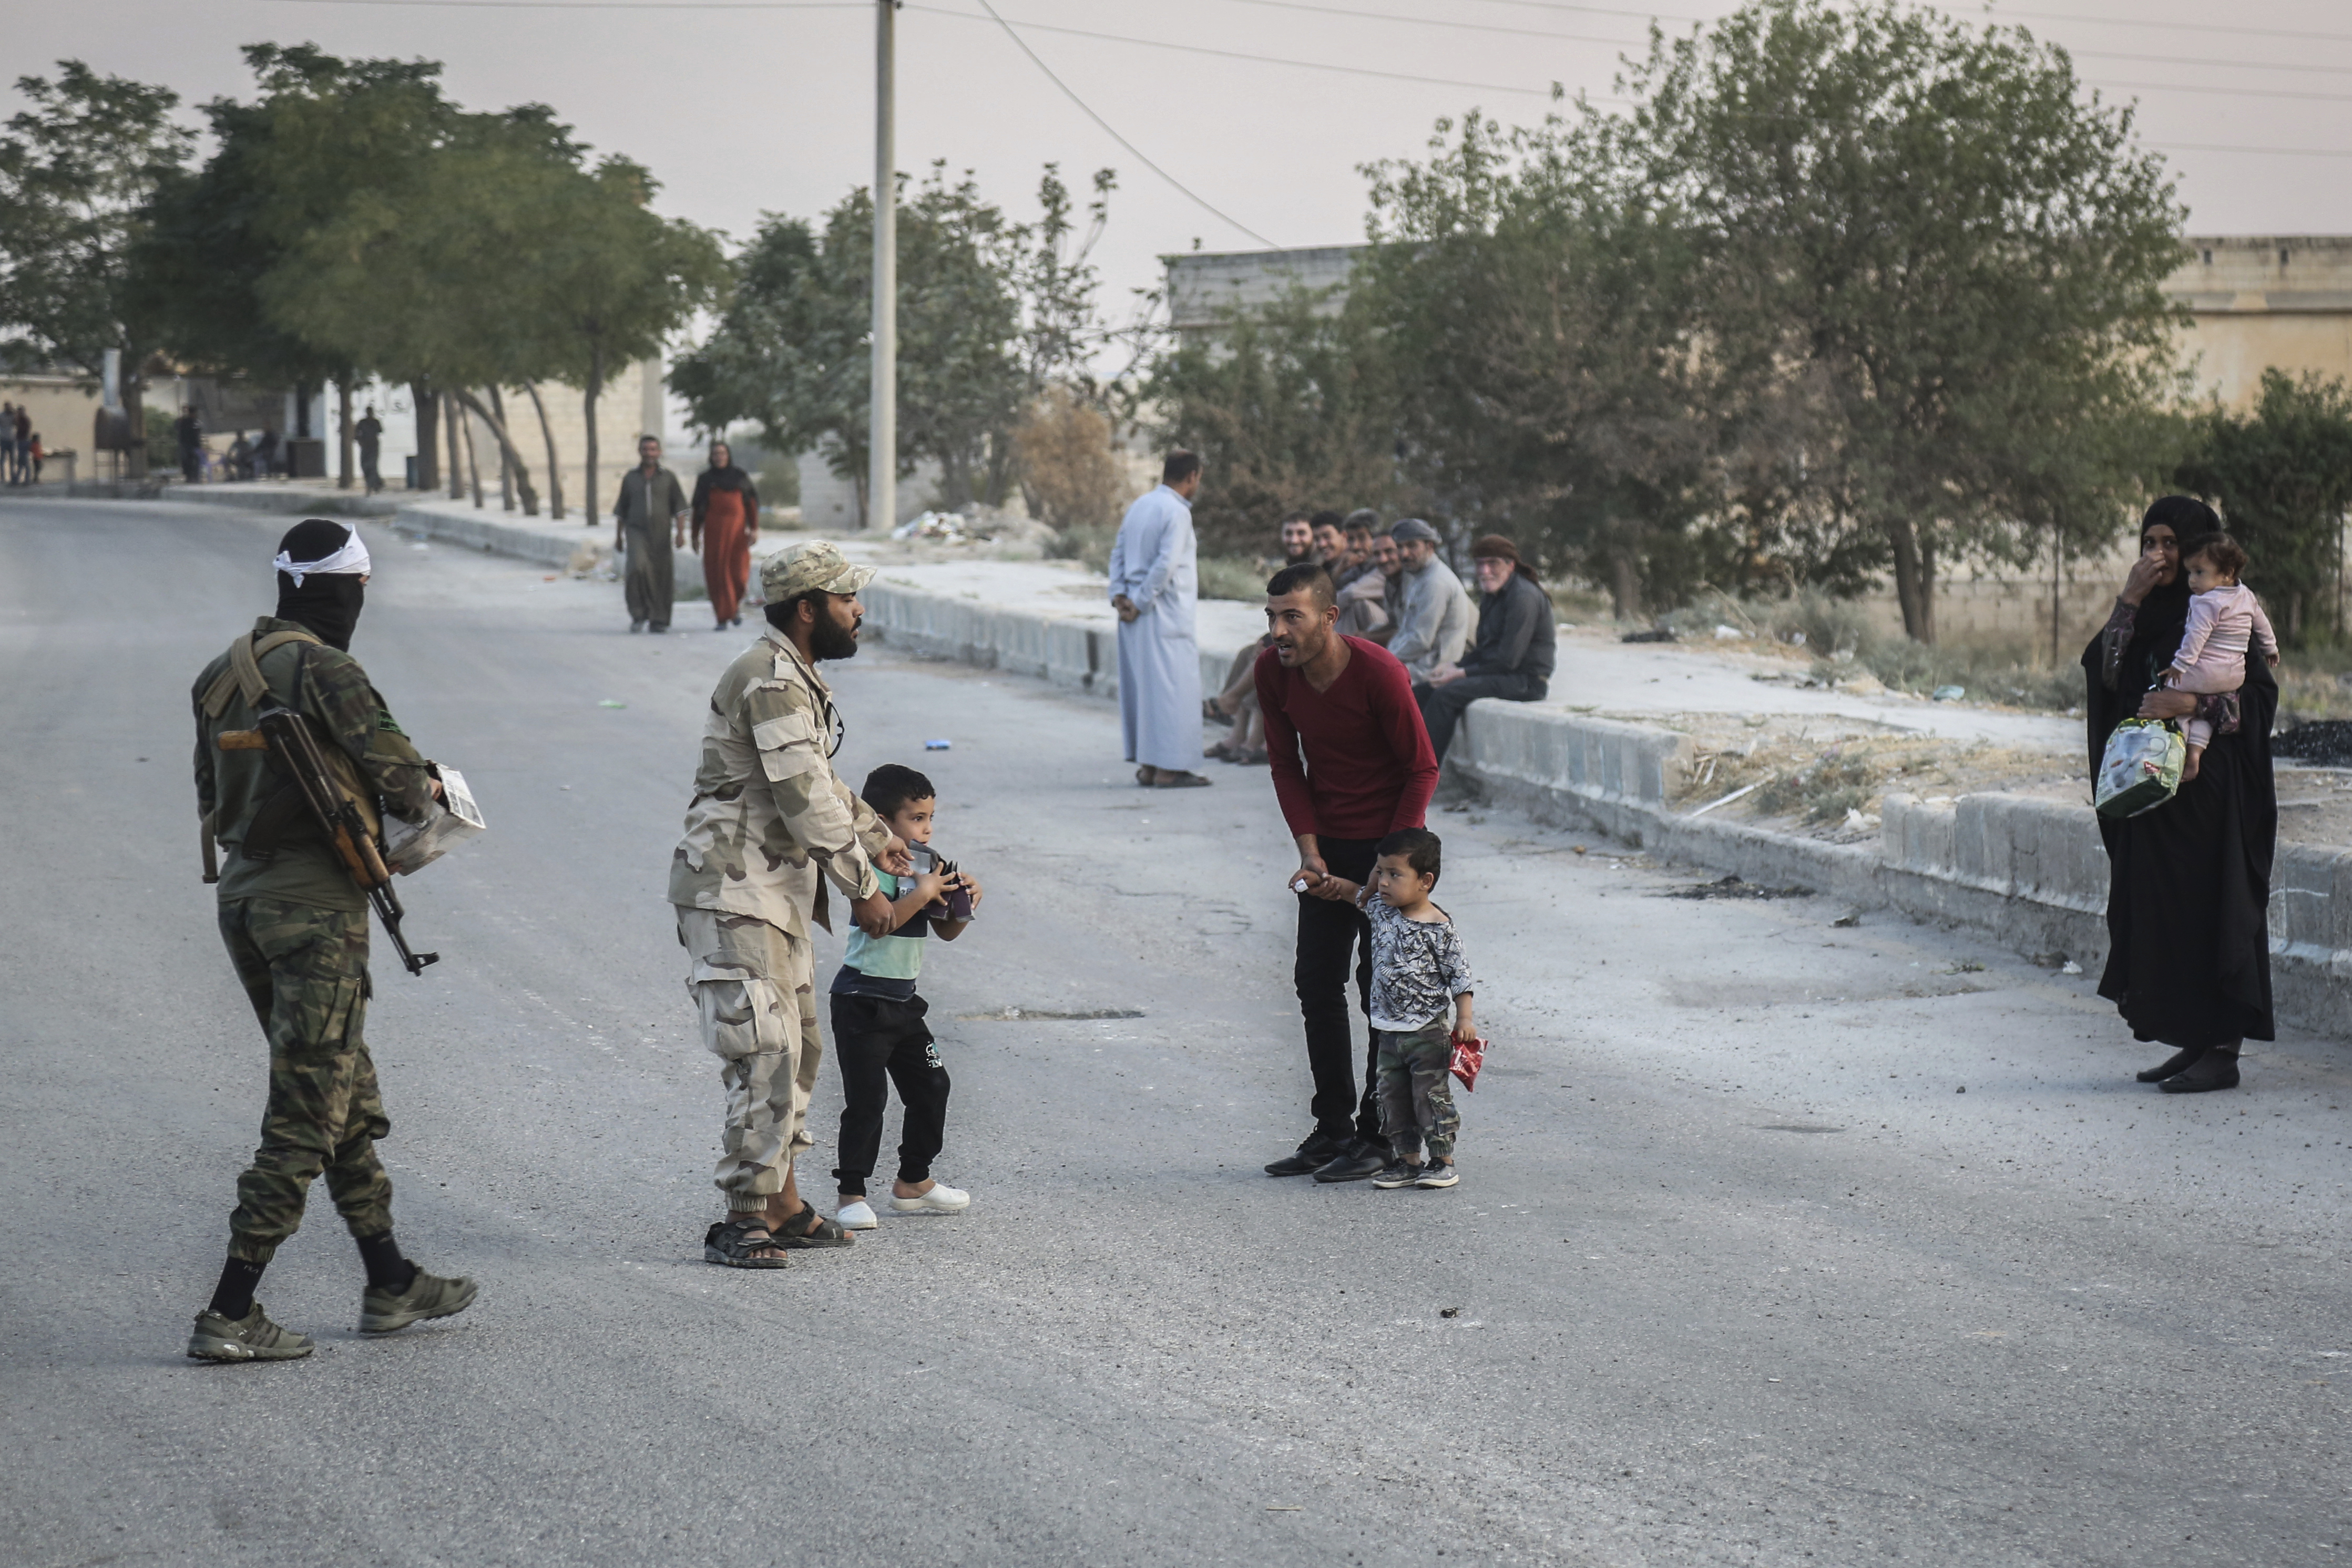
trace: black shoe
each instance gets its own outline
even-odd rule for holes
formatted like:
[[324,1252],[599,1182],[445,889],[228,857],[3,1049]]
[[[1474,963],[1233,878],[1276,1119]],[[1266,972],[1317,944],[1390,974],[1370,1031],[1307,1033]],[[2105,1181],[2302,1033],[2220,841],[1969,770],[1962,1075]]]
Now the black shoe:
[[2206,1052],[2189,1069],[2161,1083],[2162,1091],[2168,1093],[2194,1093],[2235,1088],[2241,1082],[2236,1052],[2213,1050]]
[[1391,1155],[1384,1143],[1377,1144],[1358,1140],[1314,1173],[1317,1183],[1334,1184],[1360,1180],[1376,1176],[1386,1167]]
[[2159,1083],[2179,1075],[2207,1054],[2208,1048],[2182,1048],[2159,1066],[2139,1071],[2136,1076],[2137,1081],[2144,1083]]
[[1392,1158],[1373,1178],[1374,1186],[1382,1190],[1392,1190],[1412,1187],[1422,1178],[1424,1166]]
[[1318,1130],[1301,1144],[1294,1153],[1264,1167],[1267,1175],[1275,1176],[1293,1176],[1311,1174],[1345,1148],[1346,1145],[1339,1140],[1329,1137]]

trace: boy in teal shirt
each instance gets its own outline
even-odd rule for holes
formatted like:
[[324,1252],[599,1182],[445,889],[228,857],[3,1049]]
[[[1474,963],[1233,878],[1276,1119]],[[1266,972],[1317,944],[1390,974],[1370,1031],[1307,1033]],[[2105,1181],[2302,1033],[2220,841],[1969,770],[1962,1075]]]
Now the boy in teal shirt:
[[[830,996],[835,1052],[842,1069],[845,1100],[837,1147],[838,1223],[846,1229],[873,1229],[878,1222],[865,1188],[876,1163],[891,1082],[897,1085],[904,1108],[898,1171],[889,1205],[896,1213],[957,1212],[969,1207],[969,1193],[933,1181],[929,1169],[942,1145],[950,1079],[924,1019],[929,1006],[916,992],[927,932],[952,941],[970,920],[942,919],[922,913],[951,894],[965,894],[975,909],[982,891],[969,874],[941,875],[937,870],[901,878],[877,870],[883,894],[893,901],[890,934],[876,937],[853,929]],[[869,773],[860,795],[898,837],[919,851],[930,842],[936,814],[936,790],[925,775],[891,763]]]

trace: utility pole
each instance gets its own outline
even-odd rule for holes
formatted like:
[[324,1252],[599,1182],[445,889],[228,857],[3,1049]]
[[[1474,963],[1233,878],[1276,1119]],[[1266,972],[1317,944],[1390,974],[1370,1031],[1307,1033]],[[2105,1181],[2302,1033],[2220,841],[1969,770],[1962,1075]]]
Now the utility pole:
[[894,15],[897,0],[877,0],[876,159],[873,186],[872,343],[867,527],[895,527],[896,430],[896,227],[894,103]]

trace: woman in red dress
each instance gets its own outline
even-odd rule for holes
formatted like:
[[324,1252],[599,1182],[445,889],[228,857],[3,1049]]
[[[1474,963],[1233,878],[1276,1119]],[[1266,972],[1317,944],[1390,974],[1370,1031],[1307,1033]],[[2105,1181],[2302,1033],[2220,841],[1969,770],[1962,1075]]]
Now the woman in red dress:
[[705,580],[719,632],[740,624],[740,604],[749,582],[751,544],[758,538],[758,497],[748,475],[733,465],[730,447],[722,441],[710,445],[709,465],[698,479],[691,503],[692,543],[702,560]]

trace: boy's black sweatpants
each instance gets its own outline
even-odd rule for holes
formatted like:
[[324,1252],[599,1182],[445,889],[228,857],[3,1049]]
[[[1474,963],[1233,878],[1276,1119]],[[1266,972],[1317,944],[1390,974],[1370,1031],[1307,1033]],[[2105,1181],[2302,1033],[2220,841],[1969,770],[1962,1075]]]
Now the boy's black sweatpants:
[[837,1192],[863,1196],[877,1160],[888,1100],[887,1083],[896,1083],[904,1109],[898,1179],[911,1184],[926,1180],[943,1143],[944,1115],[951,1085],[925,1020],[929,1006],[919,995],[903,1001],[864,996],[836,994],[830,997],[835,1053],[841,1067],[845,1093],[835,1174]]

